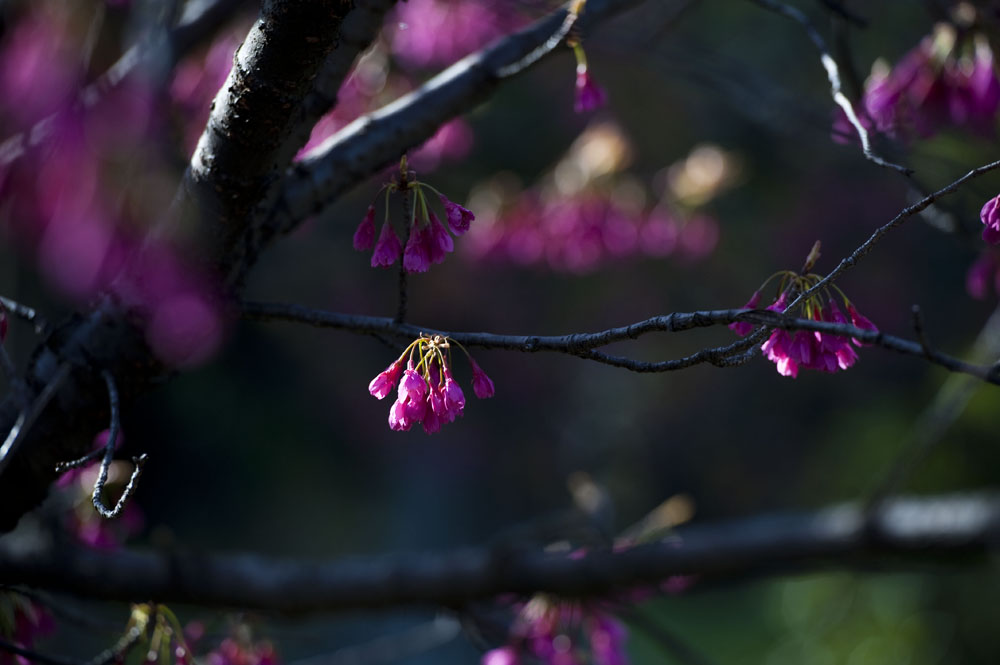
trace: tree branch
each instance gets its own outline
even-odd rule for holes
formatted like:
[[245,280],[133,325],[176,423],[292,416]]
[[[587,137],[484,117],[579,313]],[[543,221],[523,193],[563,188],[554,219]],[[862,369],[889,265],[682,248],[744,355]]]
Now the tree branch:
[[524,352],[559,352],[640,372],[660,372],[677,370],[706,362],[719,366],[738,364],[735,354],[749,349],[753,344],[741,344],[744,340],[728,346],[704,350],[681,359],[657,362],[644,362],[597,352],[596,349],[613,343],[632,340],[653,332],[678,332],[738,322],[749,322],[770,328],[813,331],[849,337],[906,355],[918,357],[952,371],[971,375],[1000,386],[1000,369],[995,365],[974,365],[937,351],[920,343],[877,331],[863,330],[852,325],[798,318],[767,310],[709,310],[661,315],[631,324],[592,333],[576,333],[558,336],[520,335],[501,335],[483,332],[449,332],[397,322],[391,318],[342,314],[287,304],[246,302],[242,310],[244,318],[261,321],[285,321],[372,335],[378,334],[411,340],[423,334],[447,336],[466,346]]
[[870,522],[857,504],[840,504],[810,513],[775,514],[678,529],[677,538],[618,551],[590,551],[584,555],[518,550],[463,549],[450,552],[355,558],[322,562],[269,558],[253,555],[189,554],[146,551],[101,551],[0,541],[0,582],[13,582],[100,599],[129,601],[152,598],[159,602],[286,612],[313,612],[424,605],[460,607],[470,601],[490,599],[506,593],[531,594],[544,591],[567,597],[607,597],[632,589],[650,587],[673,575],[698,575],[698,586],[762,575],[779,575],[819,569],[878,566],[885,563],[944,561],[994,554],[1000,531],[1000,497],[991,493],[895,499],[882,505]]
[[[447,121],[478,106],[502,82],[501,70],[520,61],[546,42],[564,24],[566,9],[562,8],[525,29],[501,39],[482,51],[470,55],[431,79],[417,90],[374,112],[360,118],[338,132],[291,169],[286,176],[282,194],[263,230],[262,243],[267,244],[276,234],[289,232],[306,218],[331,206],[344,192],[399,159],[404,152],[425,142]],[[642,0],[588,0],[585,9],[576,22],[578,28],[585,30],[637,4]]]
[[350,0],[320,0],[304,3],[285,0],[268,0],[262,4],[261,14],[234,57],[232,71],[213,102],[212,111],[185,176],[174,211],[183,218],[194,220],[202,236],[199,248],[230,287],[235,276],[243,273],[252,211],[260,203],[277,174],[286,168],[294,152],[290,144],[301,104],[313,88],[315,77],[336,45],[341,22],[354,5]]

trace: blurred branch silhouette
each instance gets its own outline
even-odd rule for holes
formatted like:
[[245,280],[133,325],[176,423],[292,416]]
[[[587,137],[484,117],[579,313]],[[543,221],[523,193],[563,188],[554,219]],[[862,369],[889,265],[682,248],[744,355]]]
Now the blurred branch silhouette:
[[668,540],[612,551],[591,551],[575,554],[503,549],[467,549],[441,553],[363,557],[323,562],[268,558],[260,556],[143,551],[97,551],[39,543],[35,546],[0,541],[0,583],[16,582],[108,601],[156,597],[160,603],[187,602],[203,606],[301,613],[426,605],[460,608],[466,603],[507,594],[545,592],[573,598],[608,597],[634,589],[652,588],[673,575],[695,575],[692,590],[756,577],[844,567],[870,569],[962,560],[994,555],[1000,530],[1000,499],[991,493],[888,499],[869,517],[860,504],[840,504],[810,513],[761,515],[735,521],[678,528]]

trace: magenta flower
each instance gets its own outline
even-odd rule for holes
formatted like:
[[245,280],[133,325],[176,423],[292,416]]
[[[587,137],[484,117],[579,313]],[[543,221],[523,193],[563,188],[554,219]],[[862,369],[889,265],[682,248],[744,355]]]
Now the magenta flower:
[[371,267],[387,267],[393,264],[399,257],[402,252],[402,246],[396,234],[387,219],[382,228],[377,242],[375,246],[371,262]]
[[[732,330],[742,337],[750,333],[754,329],[754,324],[747,322],[735,322],[727,326]],[[756,309],[761,299],[761,293],[759,290],[754,292],[754,293],[746,304],[742,309]]]
[[604,105],[606,101],[606,95],[602,88],[596,84],[586,67],[578,67],[576,81],[576,91],[574,109],[577,113],[592,111]]
[[445,211],[448,225],[452,232],[457,236],[461,236],[469,230],[471,221],[474,221],[475,217],[473,213],[468,209],[449,200],[444,195],[440,195],[440,199]]
[[402,360],[397,360],[372,380],[369,385],[369,392],[378,399],[381,400],[386,397],[395,385],[399,378],[402,371]]
[[473,375],[472,379],[473,385],[473,391],[477,398],[483,399],[491,397],[495,394],[495,387],[493,382],[475,361],[469,358]]
[[1000,194],[985,203],[982,208],[980,213],[980,217],[984,227],[982,234],[983,240],[993,245],[1000,244]]
[[445,370],[445,381],[443,393],[445,409],[449,417],[449,422],[453,422],[455,418],[462,415],[465,407],[465,399],[463,391],[456,381],[451,377],[450,371]]
[[[854,326],[863,330],[873,331],[877,332],[878,328],[866,317],[858,312],[852,304],[848,304],[848,314]],[[868,343],[862,342],[855,338],[852,338],[855,344],[859,346],[869,346],[872,344]]]
[[359,251],[371,249],[373,248],[375,236],[375,208],[372,204],[368,209],[366,215],[354,234],[353,241],[353,245],[354,249]]
[[438,264],[442,263],[447,253],[453,252],[454,246],[454,242],[447,230],[434,213],[429,213],[429,223],[425,228],[423,232],[423,241],[429,258],[432,264]]
[[[397,398],[390,408],[388,422],[393,431],[408,431],[415,423],[422,423],[427,434],[436,433],[445,424],[453,422],[463,414],[466,402],[463,391],[452,376],[450,364],[452,346],[456,345],[468,356],[467,351],[450,338],[438,335],[428,336],[424,335],[412,342],[400,357],[369,384],[369,392],[378,399],[384,398],[392,389],[400,375],[403,359],[409,357],[408,365],[398,383]],[[473,373],[473,389],[479,398],[491,397],[495,391],[493,383],[476,363],[469,357]]]
[[428,243],[425,239],[425,231],[415,224],[411,229],[403,256],[403,266],[408,273],[422,273],[427,271],[431,264],[430,256],[428,250]]

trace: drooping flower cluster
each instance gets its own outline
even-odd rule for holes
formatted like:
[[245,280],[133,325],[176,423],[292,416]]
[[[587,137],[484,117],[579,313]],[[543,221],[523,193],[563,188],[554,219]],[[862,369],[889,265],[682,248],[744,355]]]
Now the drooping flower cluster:
[[[866,83],[862,108],[858,111],[862,123],[897,138],[929,137],[945,126],[965,127],[980,133],[990,134],[994,131],[997,112],[1000,108],[1000,81],[997,77],[993,53],[987,41],[982,35],[963,29],[966,38],[959,38],[959,32],[953,24],[942,23],[935,26],[934,32],[908,53],[891,70],[883,61],[876,62]],[[846,118],[841,116],[835,125],[847,135],[854,133],[846,126]]]
[[397,398],[389,411],[389,427],[395,431],[408,431],[414,424],[421,423],[428,434],[438,432],[443,424],[450,423],[463,414],[465,405],[465,395],[451,374],[451,348],[453,344],[465,353],[471,366],[473,391],[478,399],[493,397],[495,390],[493,382],[462,346],[450,338],[435,335],[422,336],[410,344],[397,360],[369,383],[369,393],[380,400],[388,396],[398,382]]
[[[375,236],[375,205],[371,205],[354,235],[353,245],[356,250],[362,251],[374,248],[371,263],[372,267],[389,267],[402,255],[404,269],[409,273],[425,273],[431,265],[443,262],[445,256],[454,250],[454,242],[448,230],[457,237],[466,233],[475,217],[471,211],[453,202],[428,184],[416,180],[415,174],[407,169],[407,161],[404,155],[397,176],[382,189],[386,192],[386,204],[385,219],[376,241]],[[389,194],[396,191],[403,192],[412,199],[407,211],[406,230],[406,244],[404,248],[389,219]],[[447,228],[428,206],[425,189],[431,191],[437,195],[444,210]]]
[[559,603],[549,596],[539,594],[521,608],[512,628],[509,644],[490,650],[483,655],[480,665],[521,665],[524,656],[550,665],[574,665],[585,661],[585,655],[589,650],[589,661],[595,665],[626,665],[628,661],[625,647],[627,634],[624,624],[596,604]]
[[[775,329],[761,347],[767,358],[776,364],[778,373],[784,376],[797,377],[799,369],[811,369],[831,373],[851,367],[857,361],[857,354],[851,342],[858,347],[867,345],[855,338],[849,339],[835,334],[805,330],[791,331]],[[877,331],[876,327],[870,320],[860,313],[841,291],[834,287],[838,295],[834,296],[823,290],[804,299],[796,306],[803,318],[839,324],[850,324],[859,329]],[[813,273],[801,275],[791,271],[782,271],[771,277],[781,277],[777,298],[765,309],[783,314],[796,295],[807,291],[823,277]],[[754,328],[753,324],[746,322],[735,322],[728,327],[741,336],[749,334]],[[760,302],[762,288],[756,291],[743,308],[756,309]],[[846,317],[837,303],[838,296],[842,301],[847,311]]]

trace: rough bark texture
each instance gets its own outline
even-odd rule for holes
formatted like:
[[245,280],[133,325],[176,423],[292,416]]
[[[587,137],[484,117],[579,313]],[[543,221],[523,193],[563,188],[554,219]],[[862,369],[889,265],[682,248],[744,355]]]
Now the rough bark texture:
[[995,495],[980,494],[890,500],[869,516],[860,505],[843,504],[810,513],[775,514],[679,529],[676,538],[617,551],[589,551],[584,557],[523,549],[465,549],[446,552],[345,559],[320,562],[247,555],[205,555],[143,551],[103,551],[54,547],[43,542],[34,547],[0,547],[0,583],[21,583],[98,598],[130,601],[145,597],[164,603],[194,602],[198,605],[289,612],[308,612],[419,605],[462,607],[472,601],[494,599],[500,594],[550,592],[566,597],[603,597],[649,585],[650,590],[672,575],[692,575],[693,590],[754,576],[839,567],[872,568],[891,561],[897,571],[900,563],[952,562],[994,554],[1000,529],[1000,502]]
[[224,280],[241,269],[251,213],[264,197],[270,184],[292,160],[288,143],[301,107],[327,57],[337,46],[341,22],[354,4],[349,0],[294,2],[274,0],[264,3],[259,18],[236,53],[230,75],[215,99],[208,124],[199,142],[185,178],[181,210],[186,220],[196,219],[200,250]]

